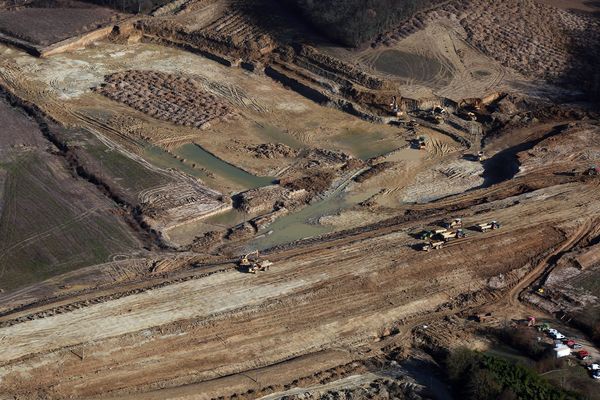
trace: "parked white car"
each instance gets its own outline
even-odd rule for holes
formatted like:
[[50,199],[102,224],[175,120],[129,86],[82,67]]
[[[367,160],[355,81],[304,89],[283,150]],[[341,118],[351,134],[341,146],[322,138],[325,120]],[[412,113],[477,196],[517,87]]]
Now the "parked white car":
[[562,340],[566,338],[566,336],[559,332],[557,332],[552,335],[553,338],[558,340]]
[[549,335],[553,335],[559,332],[556,329],[552,328],[553,329],[548,329],[548,331],[547,331]]
[[596,363],[591,363],[593,364],[590,364],[587,368],[592,371],[596,371],[600,370],[600,364]]

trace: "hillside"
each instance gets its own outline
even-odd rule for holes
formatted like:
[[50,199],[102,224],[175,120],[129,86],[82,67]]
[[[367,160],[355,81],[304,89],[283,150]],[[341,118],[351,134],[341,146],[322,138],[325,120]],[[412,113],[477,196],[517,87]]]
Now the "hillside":
[[308,21],[333,40],[349,46],[357,46],[373,37],[420,10],[442,2],[442,0],[325,0],[318,1],[309,0],[288,0],[300,9]]

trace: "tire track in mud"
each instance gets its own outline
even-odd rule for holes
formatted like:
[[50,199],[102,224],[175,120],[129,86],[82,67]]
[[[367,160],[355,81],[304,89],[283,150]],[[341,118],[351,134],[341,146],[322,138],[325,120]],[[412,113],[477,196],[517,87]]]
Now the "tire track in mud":
[[35,121],[45,139],[58,149],[66,164],[74,170],[78,177],[92,184],[105,196],[118,206],[127,210],[125,221],[137,235],[139,240],[147,246],[151,248],[165,249],[169,247],[163,241],[159,234],[150,228],[142,219],[139,209],[136,205],[131,204],[114,192],[110,186],[99,177],[87,170],[85,166],[81,164],[77,156],[68,145],[60,140],[52,130],[48,121],[55,123],[57,122],[51,118],[36,105],[20,97],[0,82],[0,96],[4,98],[9,104],[20,109]]
[[[272,261],[276,262],[292,258],[306,256],[313,253],[331,250],[343,245],[355,244],[373,238],[410,230],[414,223],[422,218],[420,213],[405,217],[395,218],[376,224],[335,234],[328,237],[315,238],[269,249],[264,252]],[[96,298],[92,297],[78,302],[77,308],[85,306],[89,304],[107,301],[154,288],[180,282],[180,279],[170,280],[168,279],[158,284],[154,284],[132,292],[125,291],[107,296]],[[185,279],[195,279],[203,277],[204,271],[223,272],[236,268],[234,260],[228,259],[217,264],[199,265],[197,270],[201,271],[199,277],[189,277]],[[429,219],[439,216],[448,216],[447,212],[444,207],[440,208],[438,202],[420,206],[421,211],[432,211],[424,214]],[[41,311],[34,314],[27,315],[11,320],[6,320],[3,325],[12,324],[45,316],[45,312]],[[524,224],[522,215],[509,219],[504,219],[502,223],[520,225]],[[488,194],[503,190],[503,188],[490,188],[472,196],[479,198],[484,197]],[[450,248],[465,244],[470,238],[453,240],[445,247]],[[24,309],[35,307],[35,303],[31,305],[0,314],[6,316]],[[503,235],[502,231],[485,233],[489,237]],[[581,195],[588,193],[592,194],[596,192],[593,187],[588,187],[586,192],[582,192]],[[67,312],[62,306],[51,312]],[[514,186],[512,181],[499,186]],[[465,200],[461,197],[454,202],[461,203]],[[451,201],[446,199],[443,203],[446,207]],[[411,246],[409,241],[401,245]],[[506,196],[515,196],[509,191]],[[548,219],[553,218],[549,214]]]

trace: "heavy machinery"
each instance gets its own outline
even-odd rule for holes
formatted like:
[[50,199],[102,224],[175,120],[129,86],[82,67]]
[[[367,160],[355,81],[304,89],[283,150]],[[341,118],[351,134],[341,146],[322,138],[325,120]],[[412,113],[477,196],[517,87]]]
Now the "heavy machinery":
[[446,110],[443,107],[437,106],[435,108],[434,106],[433,113],[435,114],[442,115],[446,114]]
[[458,229],[456,230],[448,231],[438,234],[433,238],[437,238],[442,240],[446,242],[454,238],[462,238],[466,237],[466,234],[463,229]]
[[484,232],[491,229],[492,230],[499,229],[500,227],[500,223],[494,220],[494,221],[489,222],[476,225],[476,227],[479,231]]
[[451,221],[447,221],[443,224],[446,229],[462,228],[462,219],[460,218],[455,218]]
[[397,101],[397,97],[393,95],[392,100],[390,104],[390,111],[391,115],[398,117],[400,117],[404,115],[404,113]]
[[421,240],[425,240],[429,239],[434,235],[432,230],[424,230],[418,234],[418,238]]
[[431,239],[433,236],[441,234],[447,231],[447,229],[445,228],[436,228],[438,229],[426,230],[422,231],[419,235],[418,238],[422,240],[424,240]]
[[483,151],[479,151],[477,155],[477,161],[481,162],[485,160],[485,155]]
[[424,136],[420,136],[417,140],[417,145],[419,149],[425,149],[426,147],[426,138]]
[[440,249],[443,248],[444,242],[445,241],[429,241],[428,243],[424,243],[422,246],[422,250],[428,252],[433,249],[434,250]]
[[457,111],[457,115],[461,118],[468,121],[477,121],[476,114],[470,111],[464,109],[460,109]]
[[255,274],[259,271],[264,271],[268,270],[273,263],[268,260],[260,260],[259,250],[256,250],[241,257],[238,264],[240,268],[246,272],[250,273]]

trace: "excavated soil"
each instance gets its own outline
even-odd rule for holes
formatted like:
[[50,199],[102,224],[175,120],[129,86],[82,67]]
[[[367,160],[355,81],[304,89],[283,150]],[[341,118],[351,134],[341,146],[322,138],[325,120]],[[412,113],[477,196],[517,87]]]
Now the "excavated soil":
[[207,129],[213,123],[220,121],[226,121],[236,117],[236,113],[229,104],[202,89],[200,85],[191,79],[175,75],[149,71],[125,71],[127,72],[113,74],[106,77],[105,82],[98,90],[98,92],[112,99],[123,103],[156,118],[169,121],[175,124]]

